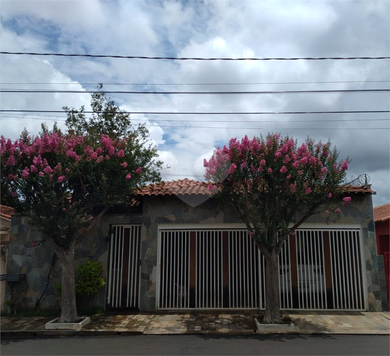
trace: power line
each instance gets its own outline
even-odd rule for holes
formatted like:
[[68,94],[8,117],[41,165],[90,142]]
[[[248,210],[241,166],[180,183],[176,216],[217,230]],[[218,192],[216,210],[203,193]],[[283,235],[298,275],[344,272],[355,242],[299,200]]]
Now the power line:
[[383,88],[381,89],[377,88],[375,89],[342,89],[320,90],[296,90],[274,91],[107,91],[85,90],[27,90],[10,90],[0,89],[0,93],[53,93],[76,94],[95,94],[99,93],[114,94],[124,94],[169,95],[218,95],[223,95],[230,94],[228,95],[251,94],[298,94],[307,93],[311,94],[326,93],[344,93],[367,92],[389,92],[390,88]]
[[15,52],[1,51],[0,54],[5,55],[18,55],[41,56],[73,57],[102,58],[129,59],[152,60],[165,60],[196,61],[292,61],[305,60],[312,61],[335,60],[377,60],[390,59],[390,56],[366,56],[344,57],[234,57],[175,57],[153,56],[134,56],[118,55],[82,54],[50,53],[24,52]]
[[[381,119],[376,118],[372,119],[363,119],[359,120],[355,119],[321,119],[313,121],[305,120],[288,120],[290,121],[282,120],[251,120],[247,122],[254,123],[285,123],[289,124],[298,123],[304,123],[337,122],[366,122],[385,121],[389,121],[389,119]],[[25,115],[21,113],[11,113],[13,117],[7,117],[13,119],[13,118],[33,120],[43,120],[41,119],[56,121],[66,121],[66,119],[60,118],[48,118],[43,116],[39,117],[40,116]],[[194,120],[188,121],[180,119],[176,120],[172,119],[158,119],[157,122],[194,123],[207,123],[207,121],[201,120]],[[216,120],[218,121],[213,121],[213,123],[243,123],[243,120]],[[141,121],[146,120],[143,118],[132,118],[131,121]],[[0,117],[6,118],[7,113],[0,113]],[[65,114],[65,112],[62,113]]]
[[389,83],[390,80],[351,80],[349,81],[311,81],[289,82],[257,82],[239,83],[235,82],[219,83],[125,83],[121,82],[121,83],[114,82],[104,83],[103,81],[99,82],[75,82],[70,83],[60,82],[56,83],[40,82],[34,83],[20,82],[16,82],[12,83],[6,82],[0,83],[0,85],[78,85],[82,84],[89,85],[97,85],[102,82],[105,86],[109,85],[122,86],[218,86],[227,85],[231,86],[236,85],[266,85],[281,84],[285,85],[296,84],[333,84],[356,83]]
[[[279,111],[281,112],[276,111],[262,112],[264,111],[248,112],[196,112],[154,111],[121,111],[117,113],[136,115],[291,115],[322,114],[365,114],[369,113],[372,114],[389,113],[390,110],[348,110],[344,111]],[[60,110],[24,110],[4,109],[0,109],[0,113],[49,113],[53,114],[56,113],[60,113],[65,114],[65,112]],[[86,114],[101,113],[105,113],[102,111],[96,112],[94,111],[82,111]]]

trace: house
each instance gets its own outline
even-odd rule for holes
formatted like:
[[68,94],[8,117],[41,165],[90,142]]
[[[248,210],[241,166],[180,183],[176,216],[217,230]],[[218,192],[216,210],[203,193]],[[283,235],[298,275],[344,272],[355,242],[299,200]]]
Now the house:
[[[0,254],[0,275],[5,274],[6,272],[6,267],[8,251],[9,239],[9,234],[11,222],[11,216],[14,212],[14,209],[8,206],[0,205],[0,217],[1,221],[0,228],[0,236],[1,240],[0,249],[1,247]],[[5,294],[6,282],[1,280],[0,291],[0,303],[1,309],[3,312],[4,308]]]
[[389,273],[390,266],[389,245],[390,239],[389,235],[390,225],[390,203],[379,206],[373,208],[374,216],[377,246],[378,254],[384,257],[384,265],[385,269],[386,279],[388,298],[388,302],[390,305],[390,292]]
[[[233,209],[210,195],[207,184],[187,179],[145,186],[137,194],[140,205],[124,209],[117,207],[107,212],[95,228],[77,247],[75,254],[76,265],[91,259],[103,263],[106,285],[95,297],[93,303],[110,310],[138,309],[144,311],[190,309],[261,309],[265,307],[264,275],[265,269],[264,259],[256,248],[245,227]],[[341,218],[337,223],[326,225],[324,216],[314,215],[285,243],[280,255],[280,300],[282,309],[381,311],[384,288],[380,283],[373,217],[372,196],[373,192],[369,186],[349,186],[349,193],[352,197],[351,204],[341,207]],[[32,248],[31,242],[40,238],[39,233],[30,228],[28,218],[21,216],[12,216],[10,256],[8,263],[8,273],[27,273],[27,279],[15,285],[18,308],[33,308],[37,299],[41,297],[41,308],[58,308],[58,301],[54,293],[53,285],[60,282],[60,266],[53,264],[53,251],[47,242]]]

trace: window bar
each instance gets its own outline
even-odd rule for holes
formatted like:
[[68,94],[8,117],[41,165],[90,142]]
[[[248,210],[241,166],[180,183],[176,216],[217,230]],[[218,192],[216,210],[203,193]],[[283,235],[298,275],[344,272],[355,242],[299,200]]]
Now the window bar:
[[[135,226],[131,226],[129,229],[129,247],[128,260],[129,258],[128,265],[128,271],[127,292],[126,305],[132,307],[133,305],[134,281],[135,283],[134,274],[134,268],[133,268],[135,257]],[[129,282],[130,279],[130,284]]]
[[353,279],[354,281],[352,267],[351,265],[352,259],[351,253],[353,253],[351,249],[351,232],[349,231],[347,232],[346,233],[346,239],[347,249],[348,253],[346,254],[348,259],[348,268],[349,270],[347,275],[348,277],[348,305],[349,309],[354,309],[353,294]]
[[319,259],[320,237],[321,232],[317,231],[316,230],[313,234],[313,238],[314,246],[313,252],[314,266],[317,266],[314,270],[315,282],[315,298],[313,298],[315,302],[313,303],[315,304],[317,309],[320,309],[320,302],[322,294],[322,289],[321,285],[322,277],[320,281],[321,271],[321,265]]
[[334,267],[332,275],[333,281],[332,285],[333,299],[333,308],[338,310],[339,306],[339,296],[338,296],[340,288],[339,287],[338,275],[339,273],[339,258],[337,253],[338,249],[337,242],[336,240],[334,231],[330,231],[330,235],[331,237],[330,241],[332,242],[332,252],[330,258],[331,256],[332,262],[332,268]]
[[354,310],[358,309],[357,304],[358,293],[356,279],[355,259],[354,242],[354,231],[349,231],[349,249],[350,255],[349,259],[350,265],[350,274],[351,300],[351,306]]
[[118,259],[118,240],[120,228],[121,227],[117,226],[115,234],[113,247],[114,245],[113,252],[113,276],[112,295],[112,306],[116,308],[116,297],[117,279]]
[[313,249],[313,235],[314,235],[313,231],[308,231],[308,263],[309,269],[308,267],[309,281],[308,285],[309,287],[309,299],[310,309],[313,309],[315,304],[314,299],[314,280]]
[[111,293],[112,279],[112,275],[113,255],[112,257],[113,251],[113,244],[115,227],[112,227],[113,231],[111,233],[110,247],[109,262],[110,260],[109,269],[108,285],[107,292],[107,301],[108,305],[111,305]]
[[[322,304],[323,309],[328,309],[327,302],[327,291],[326,287],[327,285],[325,269],[325,260],[324,253],[325,255],[324,240],[323,233],[321,233],[321,238],[320,243],[321,241],[321,246],[322,258],[321,263],[323,274],[323,288],[324,286],[323,295],[323,300],[321,306]],[[331,274],[332,277],[332,264],[330,260]],[[330,237],[328,237],[329,243],[330,245]],[[329,233],[328,236],[330,235]]]
[[361,274],[362,270],[361,259],[360,238],[360,236],[359,232],[356,232],[357,237],[356,238],[356,249],[355,247],[356,255],[356,260],[357,278],[359,301],[359,308],[362,309],[364,308],[364,298],[362,295],[362,284],[361,286],[362,281]]

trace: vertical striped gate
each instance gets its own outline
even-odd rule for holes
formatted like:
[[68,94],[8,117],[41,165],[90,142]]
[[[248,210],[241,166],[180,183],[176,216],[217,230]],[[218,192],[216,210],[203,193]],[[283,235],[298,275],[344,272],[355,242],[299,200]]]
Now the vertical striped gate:
[[[265,260],[246,230],[216,230],[160,230],[159,279],[157,308],[162,309],[217,309],[226,308],[265,309]],[[301,229],[286,241],[279,256],[279,278],[280,304],[282,309],[300,309],[323,310],[331,309],[348,310],[364,310],[363,282],[359,230],[323,230]]]
[[130,309],[139,307],[139,275],[141,232],[141,225],[117,225],[112,227],[112,230],[110,243],[108,269],[107,296],[107,309]]

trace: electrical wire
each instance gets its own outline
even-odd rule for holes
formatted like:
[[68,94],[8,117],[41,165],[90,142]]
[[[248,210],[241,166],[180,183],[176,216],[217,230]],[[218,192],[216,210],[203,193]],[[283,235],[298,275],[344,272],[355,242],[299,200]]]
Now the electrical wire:
[[100,58],[129,59],[152,60],[167,60],[190,61],[296,61],[303,60],[312,61],[335,60],[377,60],[390,59],[390,56],[365,56],[343,57],[234,57],[175,57],[153,56],[138,56],[116,55],[87,54],[51,53],[23,52],[17,52],[1,51],[0,55],[18,55],[41,56],[73,57]]
[[[136,115],[295,115],[318,114],[365,114],[369,113],[374,114],[390,113],[390,110],[346,110],[344,111],[277,111],[261,112],[263,111],[249,112],[195,112],[155,111],[121,111],[117,113]],[[60,113],[65,114],[65,112],[60,110],[24,110],[4,109],[0,109],[0,113]],[[105,113],[102,111],[83,111],[84,114]],[[75,109],[75,114],[77,111]]]
[[0,89],[0,93],[38,93],[45,94],[50,93],[73,94],[95,94],[99,93],[112,94],[125,94],[160,95],[216,95],[224,95],[229,94],[229,95],[252,94],[300,94],[307,93],[305,94],[344,93],[369,92],[389,92],[390,88],[376,88],[372,89],[342,89],[320,90],[295,90],[273,91],[107,91],[85,90],[28,90],[30,89],[22,90],[12,90]]
[[[318,81],[286,82],[260,82],[238,83],[183,83],[117,83],[114,82],[110,83],[103,83],[105,87],[106,85],[114,86],[220,86],[224,85],[228,86],[239,85],[273,85],[308,84],[333,84],[356,83],[389,83],[390,80],[351,80],[349,81]],[[63,82],[61,83],[44,82],[38,83],[17,82],[11,83],[7,82],[1,83],[0,81],[0,85],[78,85],[82,84],[87,85],[97,85],[102,82],[96,81],[98,82],[77,82],[67,83]]]

